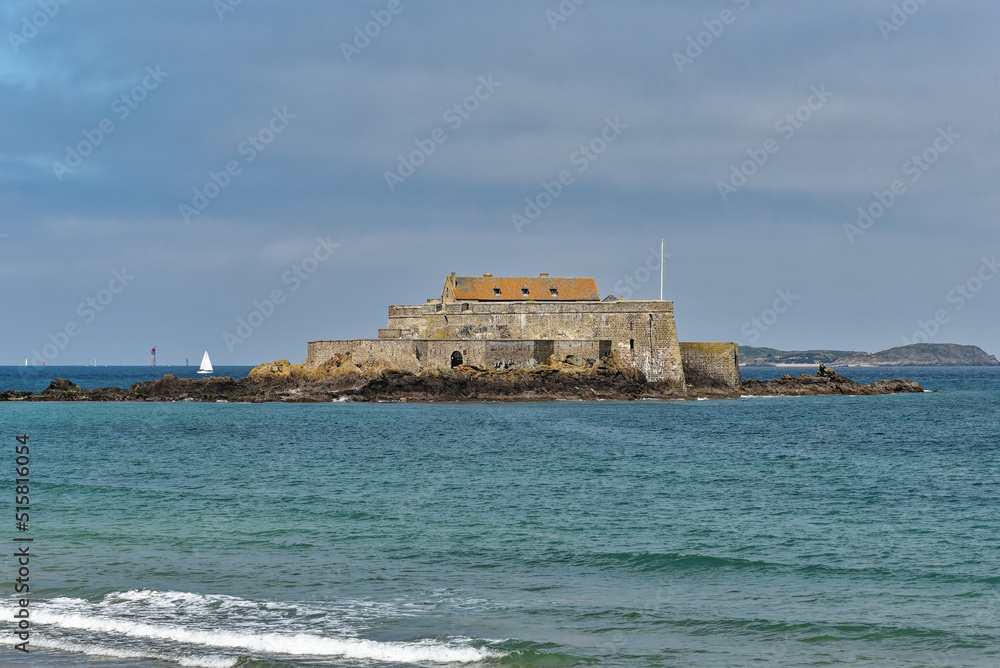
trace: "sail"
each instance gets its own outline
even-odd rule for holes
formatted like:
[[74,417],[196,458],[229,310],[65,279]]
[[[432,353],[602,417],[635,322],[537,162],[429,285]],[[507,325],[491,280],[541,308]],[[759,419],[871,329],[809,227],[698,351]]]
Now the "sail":
[[199,369],[199,373],[212,373],[214,370],[211,363],[207,350],[205,350],[203,358]]

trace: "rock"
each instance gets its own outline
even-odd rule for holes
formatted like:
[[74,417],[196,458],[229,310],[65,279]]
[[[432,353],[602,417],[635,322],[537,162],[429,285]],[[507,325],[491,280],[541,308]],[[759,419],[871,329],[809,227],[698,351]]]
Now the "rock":
[[59,379],[57,378],[50,382],[49,387],[42,392],[76,392],[82,390],[82,388],[67,379]]
[[484,369],[467,365],[451,368],[428,369],[416,374],[383,364],[356,366],[347,355],[313,370],[281,360],[258,366],[238,382],[229,377],[182,379],[167,373],[160,380],[137,383],[128,389],[104,388],[85,390],[65,379],[57,379],[39,394],[11,391],[0,393],[0,401],[164,401],[323,402],[345,397],[363,401],[515,401],[573,399],[584,400],[605,399],[628,400],[643,398],[734,398],[741,394],[766,395],[881,394],[924,391],[919,384],[905,379],[883,380],[863,386],[821,365],[816,375],[785,376],[773,381],[746,381],[738,388],[710,378],[692,378],[687,387],[649,381],[639,369],[621,364],[614,355],[598,361],[566,358],[530,368]]
[[915,382],[910,380],[901,378],[901,379],[875,381],[870,386],[884,391],[886,393],[907,393],[924,392],[925,390],[922,386]]
[[23,391],[16,391],[12,390],[10,391],[0,392],[0,401],[14,401],[23,400],[35,396],[31,392]]
[[82,388],[66,379],[54,379],[46,390],[42,391],[39,396],[44,397],[49,400],[76,400],[81,397],[81,393],[84,392]]
[[921,392],[925,389],[914,381],[899,379],[891,381],[883,380],[863,385],[843,376],[821,364],[816,375],[801,374],[797,379],[787,374],[778,379],[769,381],[748,380],[742,383],[742,393],[749,395],[783,395],[787,396],[840,394],[847,395],[872,395],[905,392]]
[[284,358],[280,360],[260,365],[252,369],[248,374],[246,378],[256,381],[260,381],[270,383],[285,382],[291,380],[292,374],[292,366],[290,362]]

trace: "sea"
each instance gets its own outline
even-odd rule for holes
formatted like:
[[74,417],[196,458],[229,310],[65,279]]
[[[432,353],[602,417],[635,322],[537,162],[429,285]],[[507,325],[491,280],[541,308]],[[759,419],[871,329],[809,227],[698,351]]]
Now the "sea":
[[[764,397],[692,401],[485,403],[0,403],[0,666],[91,668],[505,667],[999,666],[1000,658],[1000,369],[912,367],[836,369],[859,382],[906,376],[923,384],[928,392],[887,396]],[[86,387],[123,386],[180,371],[184,367],[0,367],[0,389],[44,389],[55,376]],[[743,368],[744,377],[769,378],[816,369]],[[219,368],[216,375],[245,376],[247,367]]]

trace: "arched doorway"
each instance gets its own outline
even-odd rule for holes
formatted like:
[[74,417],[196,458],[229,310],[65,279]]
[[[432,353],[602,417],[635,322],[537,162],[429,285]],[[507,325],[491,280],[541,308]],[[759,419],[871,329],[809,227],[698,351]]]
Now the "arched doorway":
[[463,364],[463,354],[459,351],[454,351],[451,355],[451,368],[454,368],[458,366]]

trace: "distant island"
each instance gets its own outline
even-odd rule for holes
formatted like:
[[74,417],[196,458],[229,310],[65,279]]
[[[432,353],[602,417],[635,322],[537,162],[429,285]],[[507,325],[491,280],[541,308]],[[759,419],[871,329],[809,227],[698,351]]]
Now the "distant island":
[[773,366],[794,365],[865,366],[1000,366],[1000,360],[976,346],[945,343],[917,343],[872,353],[853,351],[820,349],[800,351],[784,351],[772,348],[745,346],[739,346],[739,361],[741,366]]

